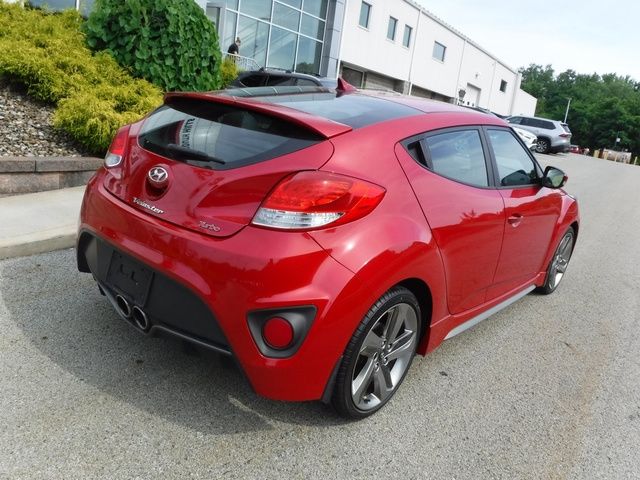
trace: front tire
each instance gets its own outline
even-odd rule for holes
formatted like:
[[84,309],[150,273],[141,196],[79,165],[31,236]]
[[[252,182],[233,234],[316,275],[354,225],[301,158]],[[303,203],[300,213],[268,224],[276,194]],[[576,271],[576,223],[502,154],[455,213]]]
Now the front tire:
[[394,287],[380,298],[370,309],[356,330],[345,351],[337,376],[332,398],[332,403],[337,412],[344,417],[355,419],[361,419],[373,414],[385,405],[395,393],[402,382],[411,364],[416,352],[420,331],[420,308],[416,298],[409,290],[403,287]]
[[551,260],[547,270],[546,282],[537,290],[541,293],[546,294],[551,294],[558,286],[563,278],[569,263],[573,250],[575,242],[575,231],[571,226],[562,238]]

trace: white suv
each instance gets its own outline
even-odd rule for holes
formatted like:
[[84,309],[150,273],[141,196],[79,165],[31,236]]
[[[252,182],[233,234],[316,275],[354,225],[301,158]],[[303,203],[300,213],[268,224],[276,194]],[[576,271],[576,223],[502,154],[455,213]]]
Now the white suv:
[[536,135],[538,139],[536,149],[537,153],[552,153],[565,152],[569,151],[571,142],[571,132],[568,125],[559,121],[536,117],[520,116],[513,116],[506,119],[510,124],[513,124]]

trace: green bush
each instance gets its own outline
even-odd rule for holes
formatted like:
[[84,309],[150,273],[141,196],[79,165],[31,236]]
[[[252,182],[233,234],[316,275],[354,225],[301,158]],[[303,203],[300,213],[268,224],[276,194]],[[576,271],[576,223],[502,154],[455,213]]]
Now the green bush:
[[193,90],[197,91],[214,90],[220,87],[220,71],[221,56],[216,29],[194,0],[97,0],[86,24],[87,42],[96,51],[109,50],[121,66],[129,67],[136,76],[144,78],[166,90]]
[[70,10],[60,14],[48,14],[42,11],[26,9],[0,1],[0,78],[26,86],[29,94],[40,100],[58,105],[54,115],[54,125],[70,133],[74,139],[93,153],[104,153],[117,129],[122,125],[136,120],[161,103],[162,98],[160,90],[144,80],[134,79],[106,53],[92,55],[90,50],[86,47],[84,35],[81,31],[82,19],[75,11]]
[[227,58],[222,62],[221,71],[221,84],[220,88],[226,88],[232,82],[237,78],[239,72],[236,64],[231,58]]

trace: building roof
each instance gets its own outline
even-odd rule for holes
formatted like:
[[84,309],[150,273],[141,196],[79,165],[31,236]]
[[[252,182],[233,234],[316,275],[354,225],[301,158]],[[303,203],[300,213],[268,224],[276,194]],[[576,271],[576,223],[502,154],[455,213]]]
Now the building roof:
[[403,1],[419,10],[423,14],[435,21],[458,36],[462,39],[482,52],[513,73],[517,75],[518,71],[514,69],[501,60],[474,41],[452,26],[413,0],[403,0]]

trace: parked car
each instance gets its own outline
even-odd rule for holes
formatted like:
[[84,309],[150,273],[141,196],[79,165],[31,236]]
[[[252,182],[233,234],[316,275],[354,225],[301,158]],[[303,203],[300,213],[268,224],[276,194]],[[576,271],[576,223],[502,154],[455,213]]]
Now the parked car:
[[318,77],[311,75],[275,69],[263,69],[258,70],[241,72],[235,80],[230,84],[229,88],[261,87],[264,86],[314,86],[332,88],[336,88],[337,82],[336,78]]
[[570,150],[569,148],[570,153],[578,154],[582,154],[583,152],[582,148],[578,145],[572,145],[574,144],[570,145]]
[[529,149],[533,151],[537,149],[537,138],[534,134],[516,126],[512,126],[512,128],[518,135]]
[[567,124],[556,120],[552,120],[544,118],[523,116],[512,116],[505,119],[510,123],[515,125],[536,135],[538,140],[537,143],[536,151],[540,153],[552,153],[565,152],[569,151],[570,146],[571,132]]
[[[512,128],[518,135],[530,150],[535,150],[537,146],[537,137],[533,134],[527,131],[517,127],[512,126]],[[492,116],[500,118],[506,118],[488,109],[480,107],[474,106],[465,106],[463,107],[472,110]]]
[[276,400],[330,402],[344,417],[363,418],[384,407],[402,383],[416,353],[423,355],[532,291],[553,292],[564,277],[579,230],[578,202],[562,190],[567,178],[560,169],[541,167],[504,121],[441,102],[383,93],[359,93],[340,81],[336,91],[320,91],[316,88],[277,87],[268,95],[257,95],[253,89],[208,93],[167,93],[164,104],[144,119],[120,129],[109,148],[104,165],[88,183],[81,210],[77,248],[78,270],[90,273],[119,316],[143,334],[168,334],[235,359],[257,394]]

